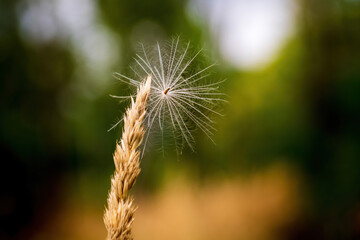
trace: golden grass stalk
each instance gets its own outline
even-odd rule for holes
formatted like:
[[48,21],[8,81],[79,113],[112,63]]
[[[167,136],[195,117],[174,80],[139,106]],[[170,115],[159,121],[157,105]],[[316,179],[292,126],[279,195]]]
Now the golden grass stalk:
[[115,151],[113,157],[114,158],[115,170],[114,174],[111,180],[111,189],[107,201],[108,205],[105,211],[104,218],[104,222],[108,233],[107,240],[129,240],[133,239],[131,235],[131,227],[134,220],[134,213],[136,209],[133,203],[133,199],[128,196],[128,192],[134,184],[140,172],[140,156],[141,152],[138,148],[142,142],[145,131],[143,124],[143,120],[146,113],[146,104],[149,96],[151,83],[151,76],[149,75],[146,79],[145,83],[141,84],[137,91],[136,101],[131,100],[131,106],[128,108],[124,117],[124,127],[121,141],[117,142]]

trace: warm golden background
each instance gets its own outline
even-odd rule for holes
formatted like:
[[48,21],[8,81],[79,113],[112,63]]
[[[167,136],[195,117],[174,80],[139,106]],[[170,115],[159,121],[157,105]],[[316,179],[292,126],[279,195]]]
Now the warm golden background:
[[229,103],[223,107],[224,118],[216,118],[215,146],[201,132],[196,135],[198,142],[195,154],[187,149],[179,157],[172,150],[163,154],[157,145],[147,150],[142,162],[142,172],[132,192],[138,206],[133,232],[136,240],[197,240],[360,239],[360,0],[354,0],[166,0],[52,0],[1,0],[0,5],[0,142],[1,157],[0,178],[0,239],[61,240],[85,240],[105,239],[106,233],[102,218],[113,169],[112,154],[122,129],[106,132],[121,116],[127,103],[119,103],[108,94],[129,94],[129,88],[112,77],[114,71],[131,74],[130,66],[139,42],[150,44],[157,40],[162,41],[178,35],[186,42],[190,40],[194,50],[204,48],[205,55],[199,59],[198,64],[218,62],[211,77],[221,80],[226,78],[223,88]]

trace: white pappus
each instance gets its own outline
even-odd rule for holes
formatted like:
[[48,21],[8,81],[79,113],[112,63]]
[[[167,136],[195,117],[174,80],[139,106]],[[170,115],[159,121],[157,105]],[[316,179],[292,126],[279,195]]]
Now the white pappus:
[[[135,60],[138,69],[131,68],[136,75],[136,79],[128,77],[119,73],[114,73],[114,77],[123,82],[137,88],[148,75],[152,75],[152,81],[151,90],[147,105],[147,112],[144,122],[146,133],[144,139],[144,150],[148,143],[149,137],[152,132],[161,132],[162,140],[164,143],[164,136],[173,135],[176,149],[181,151],[186,144],[194,151],[195,140],[193,130],[200,129],[212,142],[215,129],[210,115],[214,114],[221,115],[216,109],[219,102],[227,102],[223,98],[225,94],[219,92],[219,86],[224,81],[214,81],[209,78],[210,73],[207,72],[215,65],[215,63],[197,71],[191,66],[195,59],[200,54],[201,50],[189,57],[189,49],[190,43],[188,43],[184,49],[180,50],[179,38],[172,40],[171,44],[167,47],[160,47],[159,42],[153,47],[153,52],[149,53],[142,44],[142,55],[137,54]],[[132,96],[120,96],[110,95],[115,98],[125,99]],[[110,130],[119,124],[120,120]]]

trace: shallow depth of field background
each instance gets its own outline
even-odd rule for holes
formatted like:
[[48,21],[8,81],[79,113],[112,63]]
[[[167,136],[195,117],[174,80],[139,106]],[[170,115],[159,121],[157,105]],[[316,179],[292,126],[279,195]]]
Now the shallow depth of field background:
[[0,147],[1,152],[0,183],[0,240],[17,239],[46,240],[51,239],[86,240],[105,239],[106,233],[102,218],[113,169],[112,155],[116,141],[121,135],[121,128],[106,132],[121,116],[127,103],[120,104],[108,94],[129,94],[128,88],[112,77],[112,72],[131,73],[129,67],[140,42],[151,43],[180,35],[183,42],[190,40],[195,49],[204,48],[205,56],[198,64],[218,62],[211,76],[217,79],[228,79],[222,87],[230,102],[223,108],[224,118],[216,118],[215,146],[201,132],[195,136],[198,140],[195,154],[187,149],[178,157],[173,150],[166,152],[164,156],[157,146],[148,150],[142,160],[142,172],[132,192],[139,207],[135,217],[133,233],[136,240],[149,240],[282,239],[360,239],[360,0],[188,0],[126,0],[119,1],[101,0],[1,0],[0,5]]

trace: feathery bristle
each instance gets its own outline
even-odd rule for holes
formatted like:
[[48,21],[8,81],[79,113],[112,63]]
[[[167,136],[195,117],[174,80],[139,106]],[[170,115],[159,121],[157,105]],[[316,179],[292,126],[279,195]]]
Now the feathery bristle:
[[[142,44],[143,56],[137,54],[135,61],[141,71],[134,70],[138,77],[151,74],[153,78],[148,104],[148,112],[145,118],[145,126],[147,130],[144,142],[144,148],[145,148],[152,129],[160,130],[163,136],[165,132],[172,133],[176,140],[179,136],[182,141],[174,141],[178,149],[182,149],[184,143],[194,150],[195,140],[193,134],[194,127],[200,129],[211,141],[215,129],[213,125],[214,121],[210,118],[209,114],[215,114],[222,115],[214,109],[221,102],[226,102],[223,98],[224,94],[219,92],[219,85],[224,81],[213,82],[209,82],[207,71],[216,64],[210,65],[196,72],[191,73],[190,67],[194,60],[199,54],[201,50],[191,57],[186,60],[189,50],[189,42],[183,52],[179,50],[179,38],[173,40],[169,49],[162,49],[158,43],[156,46],[156,56],[151,58]],[[114,76],[121,81],[136,87],[139,87],[140,82],[116,72]],[[124,98],[123,96],[115,96],[113,97]]]

